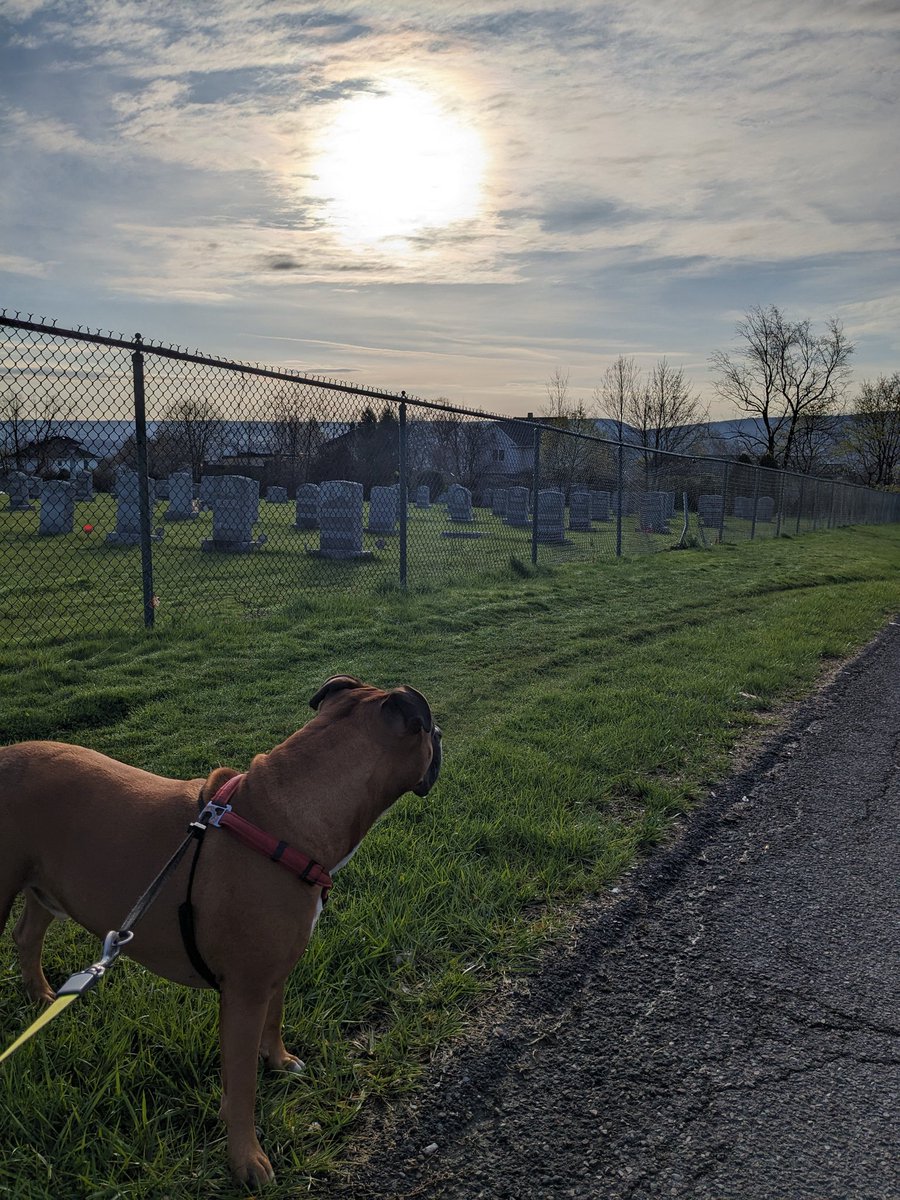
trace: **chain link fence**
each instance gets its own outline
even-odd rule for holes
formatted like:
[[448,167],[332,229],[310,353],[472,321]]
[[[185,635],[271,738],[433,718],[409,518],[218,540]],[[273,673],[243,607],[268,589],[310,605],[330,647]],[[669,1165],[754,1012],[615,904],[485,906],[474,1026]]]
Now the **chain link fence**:
[[98,331],[64,329],[5,313],[0,316],[0,488],[0,619],[10,640],[34,641],[202,615],[253,617],[328,589],[384,589],[464,580],[523,564],[618,556],[900,519],[900,495],[728,461],[667,454],[597,437],[590,422],[574,425],[492,415],[201,355]]

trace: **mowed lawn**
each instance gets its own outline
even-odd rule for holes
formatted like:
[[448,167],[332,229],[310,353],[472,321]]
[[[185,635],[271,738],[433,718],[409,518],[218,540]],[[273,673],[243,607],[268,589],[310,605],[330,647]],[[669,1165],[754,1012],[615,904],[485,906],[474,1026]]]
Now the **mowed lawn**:
[[[900,526],[861,528],[607,562],[574,562],[535,574],[511,568],[506,578],[410,593],[320,594],[268,615],[235,617],[3,651],[0,740],[49,737],[82,743],[159,773],[190,778],[221,762],[242,767],[309,719],[308,699],[327,676],[347,672],[383,686],[409,682],[426,693],[445,732],[446,768],[430,797],[403,797],[342,873],[311,946],[290,980],[285,1042],[308,1063],[304,1077],[262,1076],[257,1120],[279,1177],[271,1196],[297,1197],[336,1162],[353,1156],[354,1118],[372,1097],[390,1097],[416,1081],[434,1048],[464,1027],[467,1013],[507,972],[526,971],[581,898],[605,889],[637,856],[646,854],[725,771],[736,739],[772,724],[781,703],[810,689],[826,667],[862,646],[900,606]],[[98,989],[71,1008],[0,1070],[0,1197],[219,1197],[239,1194],[228,1181],[220,1122],[215,995],[167,984],[124,960]],[[0,1042],[11,1040],[36,1014],[21,992],[8,930],[0,946]],[[47,973],[54,983],[98,957],[98,943],[67,923],[56,923],[48,936]]]

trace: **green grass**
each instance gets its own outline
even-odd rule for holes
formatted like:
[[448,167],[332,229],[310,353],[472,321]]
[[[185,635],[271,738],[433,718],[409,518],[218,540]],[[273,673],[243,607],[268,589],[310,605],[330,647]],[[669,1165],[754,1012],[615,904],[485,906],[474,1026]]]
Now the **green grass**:
[[[339,562],[315,558],[306,552],[318,547],[318,533],[294,528],[294,504],[280,505],[262,501],[255,533],[266,537],[265,545],[249,555],[204,552],[200,544],[212,536],[212,514],[206,511],[190,522],[165,523],[166,501],[156,505],[153,527],[163,531],[163,539],[153,544],[153,586],[160,603],[155,616],[159,625],[173,628],[192,616],[259,617],[275,612],[292,597],[322,590],[390,590],[398,585],[400,564],[400,538],[364,534],[363,545],[373,556],[370,560]],[[37,538],[39,513],[0,511],[0,623],[18,639],[35,646],[87,632],[139,626],[144,622],[140,548],[109,545],[105,538],[116,528],[116,499],[99,493],[92,501],[76,504],[73,534]],[[442,506],[427,510],[409,508],[408,579],[413,587],[434,587],[503,574],[511,560],[531,564],[531,529],[511,529],[485,509],[474,509],[476,540],[443,537],[452,527]],[[567,531],[564,545],[539,547],[539,562],[549,565],[576,560],[610,560],[615,557],[616,525],[614,520],[584,532]],[[669,535],[641,533],[634,515],[622,518],[622,548],[626,556],[670,548],[681,537],[682,519],[676,513]],[[726,533],[729,541],[749,538],[751,523],[730,517]],[[695,531],[696,540],[714,542],[718,530]],[[772,537],[776,526],[759,523],[757,538]]]
[[[353,1156],[353,1122],[362,1105],[410,1086],[434,1048],[459,1031],[477,998],[509,972],[527,970],[579,900],[602,889],[661,840],[675,819],[725,773],[736,738],[769,723],[779,703],[808,689],[829,662],[850,654],[900,608],[900,527],[864,528],[611,562],[577,562],[533,573],[522,567],[468,586],[436,587],[406,596],[382,586],[361,595],[313,594],[269,616],[91,636],[2,652],[0,666],[13,685],[0,700],[0,740],[53,736],[79,742],[165,775],[198,776],[220,761],[241,767],[308,719],[308,698],[330,673],[349,672],[382,685],[409,682],[426,693],[445,732],[446,765],[429,798],[403,797],[340,877],[327,913],[287,989],[286,1043],[309,1064],[305,1077],[262,1077],[257,1118],[280,1179],[272,1196],[296,1196],[341,1156]],[[124,960],[98,990],[62,1015],[0,1071],[0,1194],[23,1199],[69,1196],[149,1198],[236,1196],[227,1176],[219,1121],[215,997],[167,984]],[[0,946],[0,1041],[11,1040],[35,1015],[21,992],[8,934]],[[68,923],[54,925],[48,938],[47,972],[53,982],[97,957],[97,943]]]

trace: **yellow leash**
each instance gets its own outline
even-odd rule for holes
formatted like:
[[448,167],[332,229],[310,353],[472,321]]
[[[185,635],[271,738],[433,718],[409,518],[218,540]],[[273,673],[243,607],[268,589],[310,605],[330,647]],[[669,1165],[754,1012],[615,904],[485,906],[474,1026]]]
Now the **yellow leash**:
[[22,1045],[52,1020],[70,1004],[78,998],[76,993],[61,996],[51,1003],[37,1019],[0,1055],[0,1063],[6,1060]]
[[103,945],[103,953],[101,959],[87,968],[74,974],[58,989],[57,997],[31,1025],[0,1055],[0,1064],[7,1059],[36,1033],[56,1017],[75,1000],[95,986],[115,961],[123,948],[135,936],[131,930],[125,929],[118,931],[112,931],[106,935]]

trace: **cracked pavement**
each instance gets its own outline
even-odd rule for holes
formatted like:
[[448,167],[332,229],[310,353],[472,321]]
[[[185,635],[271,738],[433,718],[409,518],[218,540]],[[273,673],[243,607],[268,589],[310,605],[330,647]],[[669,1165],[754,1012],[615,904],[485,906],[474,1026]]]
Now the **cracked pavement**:
[[566,1197],[638,1200],[661,1197],[707,1200],[897,1200],[900,1195],[900,976],[898,969],[900,809],[900,619],[795,714],[748,768],[728,781],[687,821],[683,837],[626,877],[618,903],[587,905],[570,944],[555,950],[497,1012],[482,1036],[457,1050],[426,1079],[419,1093],[369,1130],[376,1149],[363,1169],[327,1189],[330,1200],[369,1197],[515,1200]]

